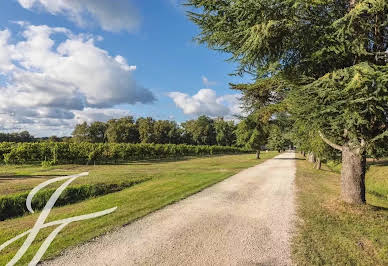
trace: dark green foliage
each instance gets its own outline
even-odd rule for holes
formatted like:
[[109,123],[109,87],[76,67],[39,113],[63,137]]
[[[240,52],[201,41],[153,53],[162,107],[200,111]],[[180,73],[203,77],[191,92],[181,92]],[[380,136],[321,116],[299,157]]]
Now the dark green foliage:
[[200,145],[216,145],[216,131],[214,125],[214,120],[204,115],[197,118],[199,119],[196,120],[190,120],[181,124],[187,136],[188,137],[192,138],[193,142],[193,144]]
[[216,139],[217,145],[222,146],[231,146],[235,144],[236,143],[234,143],[236,139],[235,132],[236,127],[233,121],[226,121],[222,118],[217,118],[214,123],[214,125],[216,133]]
[[109,143],[139,143],[139,132],[137,127],[132,116],[126,116],[128,117],[123,117],[119,119],[113,119],[108,121],[107,124],[107,128],[105,133],[105,137],[106,137]]
[[34,137],[27,131],[23,131],[19,133],[0,133],[0,142],[30,142],[34,141]]
[[149,117],[145,118],[141,118],[137,119],[136,124],[139,132],[140,138],[140,142],[143,143],[154,143],[154,127],[155,121],[152,117]]
[[372,154],[378,157],[379,149],[388,149],[388,145],[381,140],[387,136],[388,124],[387,113],[388,115],[388,67],[381,67],[365,63],[361,63],[352,67],[339,70],[326,75],[312,83],[303,87],[299,90],[294,91],[292,97],[295,105],[292,109],[295,117],[316,128],[315,132],[321,130],[337,144],[346,146],[351,144],[354,147],[360,147],[365,144],[367,150]]
[[234,132],[235,126],[233,121],[226,121],[222,118],[213,119],[206,116],[201,116],[194,120],[190,120],[180,125],[174,121],[164,120],[155,120],[149,116],[145,118],[141,117],[135,121],[133,117],[129,116],[118,119],[110,119],[107,123],[99,122],[93,122],[90,126],[85,122],[76,126],[73,132],[73,142],[83,142],[102,143],[106,142],[113,143],[131,143],[176,144],[203,145],[210,145],[231,146],[235,144],[235,137]]
[[253,115],[250,115],[239,123],[235,132],[237,137],[237,145],[241,147],[245,147],[253,150],[260,151],[262,147],[267,143],[268,139],[268,125],[261,122],[258,118]]
[[[90,185],[73,186],[66,188],[56,202],[56,207],[71,204],[91,198],[111,193],[116,192],[140,183],[150,180],[150,178],[144,178],[127,182],[123,182],[116,184],[115,183],[109,184],[101,183]],[[29,192],[19,194],[0,197],[0,221],[19,216],[29,212],[26,207],[26,200]],[[35,210],[42,210],[51,196],[55,189],[46,189],[38,192],[34,197],[32,201],[32,208]]]
[[88,129],[90,141],[93,143],[101,143],[105,142],[106,138],[105,133],[108,127],[108,125],[107,124],[102,122],[97,121],[90,124],[89,129]]
[[197,38],[200,43],[205,43],[211,48],[223,51],[231,55],[231,59],[239,64],[238,73],[248,72],[256,75],[257,80],[253,84],[231,85],[242,92],[247,108],[266,113],[268,118],[280,107],[293,114],[298,113],[296,118],[313,125],[312,129],[317,136],[319,129],[331,139],[351,148],[364,150],[369,146],[369,152],[378,151],[375,142],[388,136],[387,85],[386,65],[388,61],[388,2],[384,0],[348,0],[330,1],[322,0],[314,1],[298,0],[294,1],[280,0],[263,1],[259,0],[189,0],[188,5],[194,7],[196,12],[189,12],[190,19],[199,26],[201,31]]
[[271,128],[268,140],[268,146],[270,149],[279,151],[279,152],[284,150],[287,149],[287,141],[284,136],[279,126],[275,125],[274,124]]
[[153,125],[152,131],[153,133],[153,143],[164,144],[176,144],[180,143],[181,130],[176,122],[167,120],[157,120]]
[[83,142],[90,141],[89,130],[88,124],[85,121],[84,123],[75,125],[75,128],[72,133],[74,142]]

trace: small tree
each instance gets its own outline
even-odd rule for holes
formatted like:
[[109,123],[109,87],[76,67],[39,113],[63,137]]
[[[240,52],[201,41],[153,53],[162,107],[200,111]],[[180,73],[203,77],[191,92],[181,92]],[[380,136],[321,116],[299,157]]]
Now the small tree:
[[226,121],[222,118],[217,118],[214,123],[216,133],[216,137],[217,145],[224,146],[231,146],[235,143],[236,139],[235,132],[236,127],[233,121]]
[[105,142],[105,133],[108,127],[106,123],[97,121],[92,123],[91,124],[89,128],[89,140],[94,143],[101,143]]
[[287,143],[287,142],[279,126],[275,125],[271,125],[270,130],[268,141],[268,146],[271,150],[275,150],[279,152],[279,153],[286,149],[285,148]]
[[154,128],[155,120],[151,117],[144,118],[142,117],[137,119],[136,123],[140,137],[140,141],[143,143],[153,143],[154,141]]
[[197,120],[190,120],[183,123],[182,122],[182,126],[185,132],[185,135],[190,138],[191,137],[195,145],[215,145],[216,143],[216,133],[214,125],[214,120],[206,116],[202,115],[197,118]]
[[83,142],[90,141],[89,136],[89,127],[87,123],[85,122],[76,125],[75,128],[72,133],[73,139],[76,142]]
[[256,158],[260,160],[260,155],[261,147],[265,145],[267,141],[268,135],[267,126],[263,123],[256,119],[252,115],[247,117],[247,118],[243,120],[237,125],[236,134],[237,139],[236,144],[239,146],[245,147],[249,149],[256,150]]
[[114,119],[107,121],[108,127],[106,131],[106,137],[109,143],[138,143],[139,141],[139,134],[137,126],[134,124],[134,120],[133,117],[129,116],[130,117],[125,117],[118,119]]

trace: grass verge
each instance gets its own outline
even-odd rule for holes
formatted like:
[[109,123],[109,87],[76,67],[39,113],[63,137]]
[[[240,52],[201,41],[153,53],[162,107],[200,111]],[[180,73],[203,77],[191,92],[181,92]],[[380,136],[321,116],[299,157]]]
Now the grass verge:
[[[180,200],[222,180],[244,169],[262,162],[278,154],[274,152],[263,153],[261,161],[254,159],[254,155],[233,155],[196,159],[174,162],[140,162],[127,165],[116,166],[101,166],[93,171],[88,178],[108,176],[118,179],[125,178],[126,174],[139,177],[145,175],[155,176],[150,180],[119,192],[109,194],[77,203],[53,209],[47,222],[103,210],[118,206],[116,211],[104,217],[73,223],[60,232],[47,251],[44,258],[51,258],[67,248],[79,244],[131,222],[136,219],[148,214],[167,205]],[[32,227],[39,213],[0,222],[0,244]],[[20,262],[21,266],[28,263],[44,240],[54,228],[49,228],[40,232],[37,238]],[[14,255],[21,245],[25,238],[23,238],[8,247],[0,253],[0,265],[6,264]],[[77,168],[70,168],[68,173],[84,172],[84,165]]]
[[388,265],[388,199],[386,195],[388,188],[388,166],[382,165],[371,165],[366,179],[367,191],[367,205],[358,207],[342,203],[339,199],[340,191],[340,174],[326,167],[322,170],[314,170],[311,164],[304,160],[298,160],[296,177],[298,214],[299,218],[296,235],[293,240],[293,257],[295,264],[300,265]]

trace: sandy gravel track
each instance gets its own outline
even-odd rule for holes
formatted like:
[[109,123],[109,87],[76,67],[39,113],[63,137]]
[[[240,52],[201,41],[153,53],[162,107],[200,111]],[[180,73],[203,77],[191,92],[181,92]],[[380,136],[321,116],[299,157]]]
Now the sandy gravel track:
[[291,265],[289,243],[294,215],[294,197],[295,153],[284,153],[272,159],[268,160],[264,163],[245,170],[205,190],[175,204],[168,206],[110,234],[101,237],[96,240],[70,250],[55,260],[46,262],[47,265],[225,265]]

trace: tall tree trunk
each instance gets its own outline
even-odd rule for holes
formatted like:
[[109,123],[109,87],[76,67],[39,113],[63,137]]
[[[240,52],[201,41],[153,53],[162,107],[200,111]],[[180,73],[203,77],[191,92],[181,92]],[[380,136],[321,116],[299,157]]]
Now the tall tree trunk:
[[322,165],[321,160],[318,156],[316,159],[315,166],[316,169],[320,170]]
[[260,159],[260,150],[257,150],[256,153],[256,159]]
[[341,196],[342,200],[348,203],[353,204],[363,204],[366,202],[365,195],[365,184],[366,162],[366,156],[357,152],[353,151],[348,147],[343,147],[342,154],[342,159],[341,182]]
[[366,163],[366,156],[364,152],[362,152],[366,145],[364,141],[361,141],[361,147],[351,149],[350,147],[353,145],[341,146],[332,142],[323,135],[321,131],[319,134],[323,140],[325,142],[332,147],[342,152],[342,158],[341,181],[341,196],[342,200],[348,203],[355,204],[363,204],[366,202],[365,195],[365,185]]
[[312,163],[315,163],[316,157],[315,159],[315,154],[312,152],[310,152],[308,157],[308,161]]

